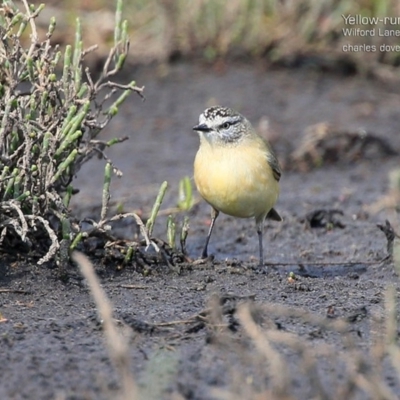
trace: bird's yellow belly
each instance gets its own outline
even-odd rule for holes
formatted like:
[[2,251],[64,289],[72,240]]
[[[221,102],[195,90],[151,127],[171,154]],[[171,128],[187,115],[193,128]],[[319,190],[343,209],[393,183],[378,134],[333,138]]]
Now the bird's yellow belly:
[[274,205],[279,195],[279,184],[275,179],[264,152],[257,148],[247,148],[241,145],[240,148],[225,148],[215,150],[208,147],[200,148],[196,156],[194,168],[194,176],[196,185],[203,198],[216,209],[226,214],[244,218],[254,217],[258,220],[264,217]]

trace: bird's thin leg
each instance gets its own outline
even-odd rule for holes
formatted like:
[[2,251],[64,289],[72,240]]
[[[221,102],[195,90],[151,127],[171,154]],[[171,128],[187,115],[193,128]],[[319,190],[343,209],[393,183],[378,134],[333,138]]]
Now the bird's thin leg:
[[257,223],[257,231],[259,242],[259,267],[263,267],[264,266],[263,249],[263,231],[264,221],[262,220],[261,222]]
[[214,226],[216,220],[219,214],[219,211],[213,208],[212,207],[211,216],[211,223],[206,240],[206,242],[201,257],[204,259],[208,257],[208,246],[209,242]]

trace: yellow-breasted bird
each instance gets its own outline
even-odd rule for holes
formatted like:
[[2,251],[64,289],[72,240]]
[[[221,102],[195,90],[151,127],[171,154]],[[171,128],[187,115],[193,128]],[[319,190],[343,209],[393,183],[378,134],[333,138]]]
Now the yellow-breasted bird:
[[255,218],[259,243],[259,265],[264,266],[263,253],[263,230],[265,217],[281,222],[282,219],[274,207],[279,195],[279,182],[281,175],[281,170],[276,155],[267,141],[255,132],[251,124],[244,116],[230,108],[215,106],[205,110],[200,116],[198,125],[194,126],[193,130],[198,131],[200,138],[200,146],[194,161],[194,177],[197,188],[204,200],[212,206],[212,219],[202,255],[205,259],[208,255],[208,245],[215,222],[220,212],[236,217],[245,218]]

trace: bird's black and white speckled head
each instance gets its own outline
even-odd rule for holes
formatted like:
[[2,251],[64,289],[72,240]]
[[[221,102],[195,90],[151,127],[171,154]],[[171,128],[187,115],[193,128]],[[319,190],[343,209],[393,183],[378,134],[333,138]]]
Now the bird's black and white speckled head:
[[218,106],[214,106],[206,109],[199,117],[199,124],[192,128],[197,132],[211,142],[220,141],[227,143],[232,143],[240,141],[241,138],[254,132],[249,121],[241,114],[230,108]]
[[205,119],[210,120],[214,120],[218,118],[222,119],[229,118],[236,118],[241,115],[239,113],[232,109],[227,107],[217,106],[212,106],[214,107],[207,108],[200,117],[201,119],[202,115]]

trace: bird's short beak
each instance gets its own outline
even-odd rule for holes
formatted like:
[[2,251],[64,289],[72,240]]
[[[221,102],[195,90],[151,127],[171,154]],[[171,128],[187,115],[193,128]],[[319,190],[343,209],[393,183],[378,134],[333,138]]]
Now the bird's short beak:
[[207,125],[203,123],[204,124],[200,124],[193,127],[193,130],[197,131],[208,132],[210,131],[210,129]]

